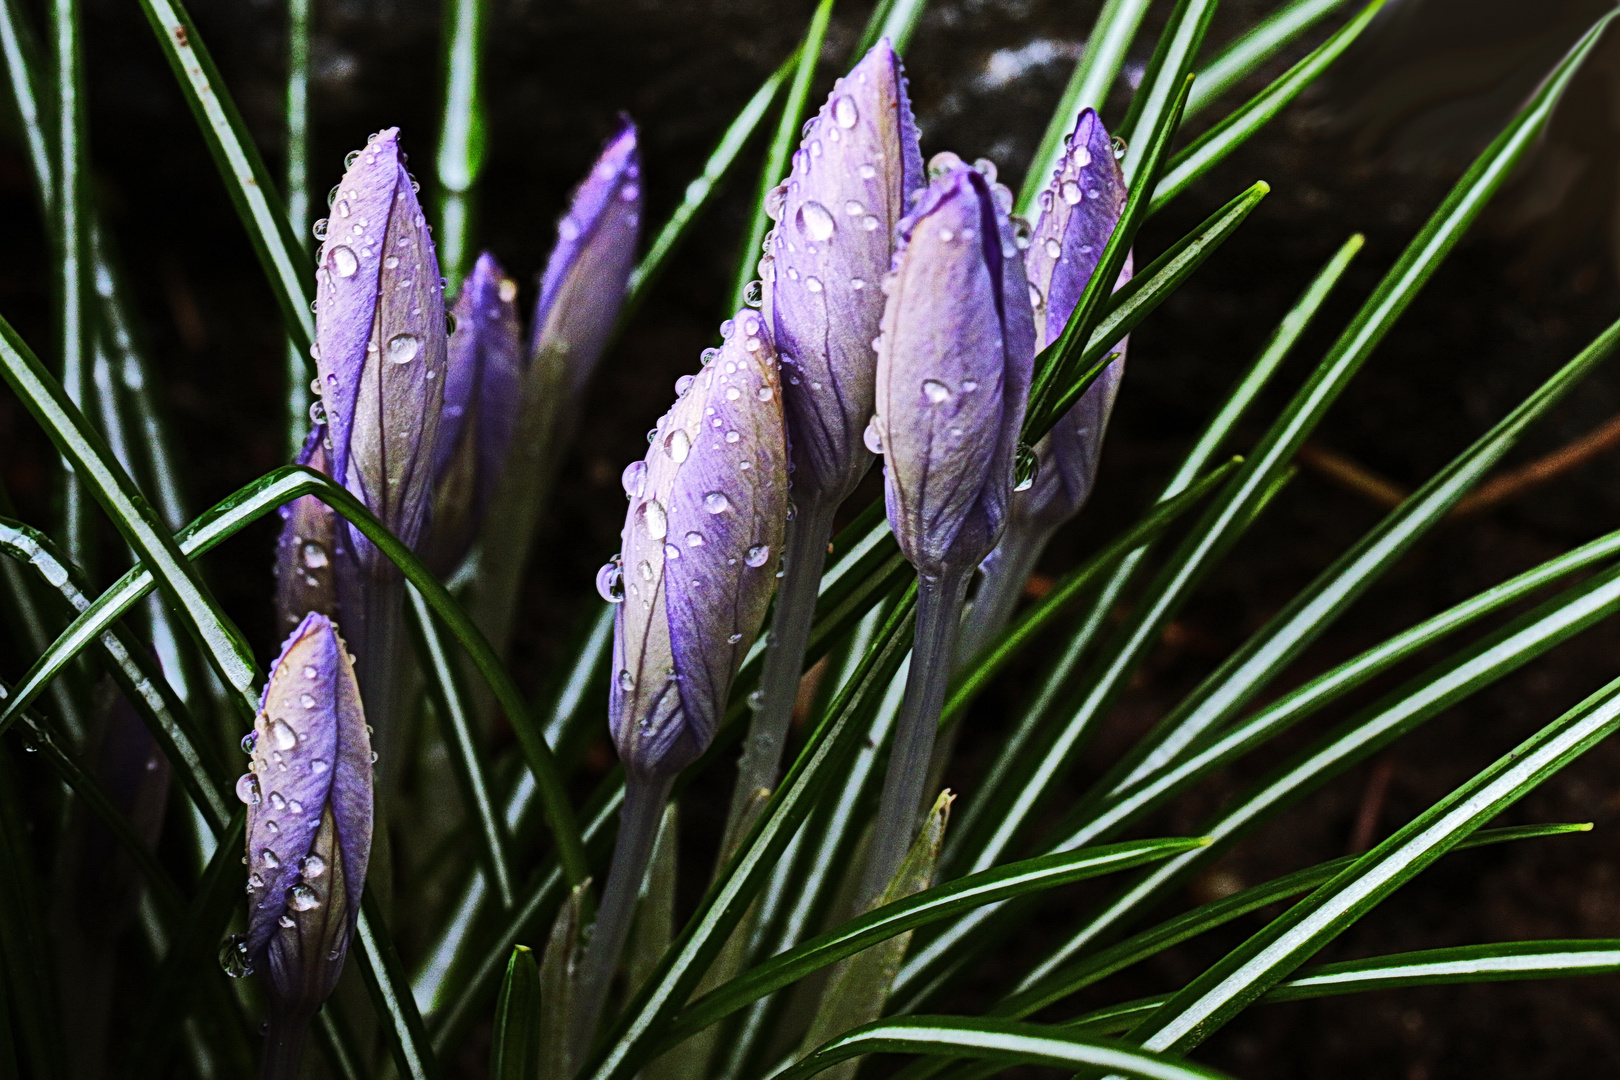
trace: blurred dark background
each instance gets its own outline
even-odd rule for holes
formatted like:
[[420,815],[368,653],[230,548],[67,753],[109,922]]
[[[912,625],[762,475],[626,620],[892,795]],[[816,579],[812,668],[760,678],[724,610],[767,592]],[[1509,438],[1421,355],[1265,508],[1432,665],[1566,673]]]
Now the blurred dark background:
[[[1143,229],[1141,265],[1255,178],[1273,192],[1231,241],[1136,333],[1094,504],[1052,546],[1044,570],[1058,573],[1135,519],[1176,464],[1216,402],[1311,275],[1353,231],[1369,243],[1311,334],[1242,427],[1234,451],[1252,441],[1498,124],[1603,4],[1541,3],[1532,13],[1493,0],[1398,6],[1330,80]],[[1313,443],[1408,489],[1422,482],[1620,314],[1616,275],[1620,54],[1612,42],[1583,73],[1532,162],[1424,292],[1328,416]],[[127,0],[86,0],[93,187],[128,269],[195,512],[280,462],[281,341],[277,311],[207,152],[138,7]],[[729,0],[493,0],[486,87],[491,137],[476,234],[532,292],[566,196],[623,109],[641,125],[650,223],[664,219],[732,116],[800,37],[812,4]],[[1208,1043],[1200,1058],[1243,1077],[1553,1078],[1610,1069],[1620,1052],[1620,978],[1601,978],[1378,994],[1254,1009]],[[624,507],[616,478],[723,316],[761,149],[758,140],[601,369],[529,576],[514,667],[527,686],[539,686],[594,598],[593,571],[615,550]],[[1513,810],[1510,821],[1595,821],[1595,833],[1447,857],[1333,945],[1323,959],[1525,937],[1620,936],[1620,745],[1598,748]],[[1620,671],[1617,627],[1603,625],[1431,722],[1238,849],[1188,892],[1201,900],[1346,852],[1363,817],[1375,841]],[[1015,187],[1099,5],[1094,0],[935,0],[906,56],[925,152],[990,157]],[[1308,467],[1298,475],[1177,620],[1089,753],[1075,791],[1383,513],[1378,505]],[[1308,652],[1288,686],[1473,592],[1620,525],[1620,458],[1602,456],[1488,512],[1438,527]],[[441,87],[438,4],[418,0],[316,0],[311,189],[319,198],[369,132],[397,123],[428,193]],[[274,0],[194,0],[189,9],[274,172],[281,170],[284,9]],[[0,312],[51,362],[51,268],[21,146],[8,130],[0,153]],[[274,525],[261,524],[205,560],[210,583],[266,660],[274,655],[270,561]],[[0,470],[26,521],[54,522],[50,448],[15,399],[0,391]],[[1611,363],[1529,434],[1511,462],[1549,453],[1620,414],[1620,372]],[[1146,831],[1188,832],[1228,794],[1393,681],[1374,686],[1200,789]],[[1191,976],[1258,925],[1252,918],[1094,988],[1084,1006],[1160,991]],[[1031,962],[1097,893],[1056,893],[1043,921],[964,988],[954,1006],[973,1008]],[[976,709],[951,783],[971,797],[974,775],[1037,669],[1026,662]],[[846,65],[869,5],[849,0],[836,8],[816,97]],[[1268,0],[1228,0],[1216,14],[1207,53],[1274,8]],[[1335,17],[1200,119],[1209,124],[1322,37]],[[122,568],[117,539],[105,528],[100,583]],[[690,799],[686,819],[699,834],[720,819]],[[1139,41],[1147,44],[1171,5],[1159,3]],[[722,807],[726,777],[698,787]],[[8,643],[5,676],[26,666]]]

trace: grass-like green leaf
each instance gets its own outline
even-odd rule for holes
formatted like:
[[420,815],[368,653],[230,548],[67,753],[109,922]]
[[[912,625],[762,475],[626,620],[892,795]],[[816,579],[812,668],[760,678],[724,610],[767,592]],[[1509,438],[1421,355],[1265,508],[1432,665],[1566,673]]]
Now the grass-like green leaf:
[[1204,840],[1179,838],[1129,842],[1019,862],[942,884],[877,908],[778,955],[696,1001],[682,1011],[666,1038],[667,1045],[720,1019],[757,998],[788,985],[817,970],[896,935],[976,907],[1135,867],[1203,846]]
[[1149,213],[1155,213],[1238,148],[1292,102],[1355,41],[1384,5],[1385,0],[1371,0],[1360,12],[1318,47],[1258,94],[1174,157],[1153,192]]
[[1212,60],[1201,68],[1185,111],[1188,118],[1196,115],[1322,19],[1346,5],[1350,0],[1292,0],[1252,27],[1226,47]]
[[466,806],[470,810],[483,857],[484,868],[492,877],[502,909],[510,909],[515,901],[515,887],[508,852],[509,843],[505,825],[498,808],[494,788],[484,764],[485,757],[475,737],[472,707],[462,684],[460,671],[444,640],[435,617],[417,588],[406,588],[406,616],[417,645],[418,665],[424,676],[443,729],[442,736]]
[[759,179],[749,228],[742,247],[727,315],[743,306],[747,285],[757,277],[756,267],[770,220],[765,208],[768,194],[786,175],[793,144],[798,139],[833,5],[833,0],[820,0],[799,49],[793,77]]
[[[299,250],[308,251],[310,222],[309,167],[309,97],[312,0],[287,0],[287,78],[285,100],[285,200],[288,223]],[[295,460],[301,448],[308,425],[308,410],[311,396],[308,386],[308,361],[295,340],[288,340],[286,351],[285,379],[285,451],[288,460]],[[178,529],[184,518],[171,526]]]
[[1143,74],[1142,81],[1118,130],[1129,144],[1121,166],[1126,180],[1132,183],[1142,172],[1153,173],[1157,170],[1152,158],[1161,141],[1167,144],[1181,124],[1196,58],[1217,6],[1217,0],[1177,0]]
[[1219,1080],[1224,1074],[1193,1064],[1177,1062],[1118,1042],[1068,1033],[1063,1028],[1015,1021],[967,1019],[947,1015],[881,1020],[833,1040],[787,1070],[777,1074],[776,1080],[803,1080],[843,1060],[872,1053],[934,1054],[954,1058],[991,1059],[1000,1065],[1027,1064],[1074,1069],[1103,1069],[1112,1074],[1156,1080]]
[[1131,1038],[1151,1050],[1184,1053],[1297,969],[1299,965],[1459,841],[1620,727],[1620,683],[1619,679],[1602,688],[1452,792],[1311,895],[1307,896],[1187,985],[1131,1031]]
[[444,7],[445,75],[439,147],[435,162],[438,180],[439,224],[436,240],[440,265],[452,291],[459,290],[469,262],[472,209],[471,194],[481,171],[485,148],[485,129],[481,91],[482,41],[486,10],[485,0],[453,0]]
[[882,38],[887,37],[896,51],[903,54],[927,6],[927,0],[879,0],[871,14],[856,50],[857,59],[863,55]]
[[[82,407],[87,400],[91,358],[87,314],[86,160],[87,127],[84,111],[83,51],[79,0],[51,0],[49,7],[54,52],[53,141],[56,187],[50,231],[54,244],[58,313],[57,358],[62,386],[69,400]],[[64,469],[62,537],[69,557],[80,566],[90,567],[96,547],[84,480],[74,469]]]
[[1084,48],[1031,160],[1018,196],[1017,213],[1031,220],[1035,218],[1037,198],[1058,166],[1064,150],[1064,138],[1072,132],[1081,113],[1087,108],[1101,111],[1124,63],[1126,55],[1149,5],[1148,0],[1107,0],[1086,40]]
[[513,949],[496,1007],[490,1057],[490,1080],[533,1080],[537,1076],[541,1050],[540,1035],[540,973],[532,952],[528,947],[517,945]]
[[372,888],[368,885],[363,896],[362,908],[355,931],[353,952],[400,1074],[408,1080],[435,1080],[439,1072],[435,1055],[410,989],[407,977],[389,936]]
[[271,179],[227,89],[180,0],[138,0],[175,75],[225,183],[226,190],[236,208],[280,306],[289,336],[300,350],[308,350],[314,335],[314,323],[302,245],[295,235]]
[[42,902],[42,891],[35,875],[36,855],[31,849],[29,825],[19,801],[20,792],[9,750],[0,746],[0,861],[7,869],[0,877],[0,971],[4,977],[17,1030],[18,1055],[26,1064],[29,1075],[47,1080],[60,1080],[69,1074],[63,1019],[58,1012],[59,995]]

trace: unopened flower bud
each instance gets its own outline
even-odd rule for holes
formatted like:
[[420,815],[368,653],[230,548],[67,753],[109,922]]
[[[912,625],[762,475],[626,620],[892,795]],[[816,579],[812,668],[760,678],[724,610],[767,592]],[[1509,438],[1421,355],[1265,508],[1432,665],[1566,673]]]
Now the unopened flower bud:
[[248,805],[246,833],[249,901],[247,932],[239,947],[241,955],[267,978],[273,1009],[283,1016],[311,1016],[335,987],[358,916],[370,850],[373,824],[372,753],[357,682],[344,644],[328,617],[312,612],[286,642],[266,684],[250,745],[250,771],[238,782],[238,793]]
[[1008,200],[981,171],[953,162],[935,178],[901,226],[894,269],[886,283],[888,294],[878,351],[876,410],[868,430],[868,446],[884,455],[888,518],[899,545],[921,575],[935,578],[974,567],[995,546],[1005,524],[1014,481],[1014,463],[1032,372],[1034,333],[1023,261],[1007,211]]
[[[304,495],[279,509],[283,524],[277,545],[275,567],[278,632],[291,633],[312,612],[335,618],[337,606],[336,581],[335,576],[338,540],[338,515],[325,503],[313,495]],[[330,476],[327,426],[317,422],[306,440],[296,463]]]
[[659,423],[645,460],[625,470],[626,490],[632,497],[623,533],[622,561],[605,569],[604,592],[621,601],[616,620],[610,722],[621,759],[630,773],[644,777],[670,777],[706,750],[723,714],[732,680],[758,631],[774,589],[788,507],[787,460],[779,375],[769,335],[759,313],[746,309],[731,321],[724,344]]

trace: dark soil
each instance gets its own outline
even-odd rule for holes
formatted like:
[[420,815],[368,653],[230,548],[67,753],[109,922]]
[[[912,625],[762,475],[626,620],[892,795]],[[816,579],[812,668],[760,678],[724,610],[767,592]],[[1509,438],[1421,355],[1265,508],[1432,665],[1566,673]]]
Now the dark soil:
[[[1332,96],[1299,105],[1144,230],[1139,266],[1257,177],[1274,191],[1238,234],[1136,335],[1094,505],[1053,546],[1044,569],[1057,573],[1132,521],[1162,484],[1221,395],[1311,275],[1352,231],[1369,243],[1321,319],[1233,442],[1249,446],[1490,133],[1465,118],[1425,128],[1366,104],[1401,54],[1363,54]],[[209,504],[282,460],[278,410],[282,361],[277,312],[206,151],[135,4],[88,0],[94,186],[128,266],[195,509]],[[525,282],[542,266],[564,198],[623,109],[641,124],[651,221],[662,221],[732,115],[799,36],[811,5],[712,0],[495,0],[488,72],[492,152],[482,194],[480,238]],[[1408,488],[1420,484],[1606,326],[1620,306],[1612,264],[1614,164],[1591,158],[1559,212],[1518,230],[1503,211],[1463,243],[1327,417],[1314,439]],[[1604,1074],[1620,1052],[1620,979],[1612,977],[1408,991],[1253,1009],[1210,1041],[1198,1057],[1242,1077],[1534,1078]],[[752,184],[740,179],[706,217],[602,369],[528,581],[515,665],[537,687],[593,596],[592,573],[616,549],[623,505],[616,477],[722,317]],[[1446,858],[1332,945],[1322,959],[1521,938],[1620,936],[1620,744],[1603,744],[1513,809],[1505,822],[1595,821],[1593,834],[1513,844]],[[1459,705],[1312,797],[1222,861],[1187,896],[1205,898],[1346,852],[1375,770],[1389,778],[1371,839],[1380,838],[1620,671],[1616,627],[1606,623]],[[1303,470],[1181,614],[1072,780],[1076,791],[1381,516],[1378,507]],[[1290,685],[1489,585],[1620,525],[1620,461],[1608,456],[1481,516],[1435,528],[1314,645],[1286,680]],[[1068,72],[1065,62],[1041,63],[998,83],[990,55],[1044,38],[1072,45],[1098,5],[1039,0],[936,0],[907,59],[926,150],[991,157],[1015,183]],[[426,188],[439,116],[438,6],[413,0],[331,0],[319,4],[312,189],[323,192],[370,131],[398,123]],[[269,0],[196,0],[191,11],[272,166],[279,169],[282,8]],[[0,140],[0,310],[47,360],[52,355],[51,272],[19,143]],[[272,526],[262,524],[206,560],[212,586],[267,660],[276,643],[269,605]],[[52,522],[49,447],[12,397],[0,393],[0,468],[26,519]],[[1228,796],[1393,681],[1363,693],[1217,778],[1149,826],[1148,833],[1188,833]],[[1253,917],[1093,989],[1083,1006],[1158,992],[1191,977],[1261,924]],[[1620,370],[1601,370],[1526,437],[1510,464],[1550,451],[1620,411]],[[1041,954],[1097,893],[1063,893],[996,966],[968,983],[953,1005],[971,1009]],[[1019,667],[972,717],[953,785],[965,792],[1036,668]],[[1620,128],[1605,114],[1602,76],[1582,80],[1578,124],[1566,116],[1542,160]],[[1473,87],[1510,108],[1552,54],[1537,54]],[[845,61],[866,11],[852,3],[836,11],[822,83]],[[1224,40],[1273,5],[1234,0],[1219,11],[1210,40]],[[108,528],[99,580],[108,581],[122,558]],[[1503,205],[1550,190],[1542,172]]]

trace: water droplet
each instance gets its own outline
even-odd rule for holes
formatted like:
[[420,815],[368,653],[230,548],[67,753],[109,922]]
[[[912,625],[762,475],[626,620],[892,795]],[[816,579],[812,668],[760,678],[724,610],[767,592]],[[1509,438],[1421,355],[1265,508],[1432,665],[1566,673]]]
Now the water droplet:
[[772,188],[766,195],[764,207],[768,217],[774,221],[780,221],[784,210],[784,206],[787,193],[787,183],[781,183]]
[[617,677],[617,684],[622,691],[628,692],[633,690],[635,686],[635,677],[626,669],[621,669]]
[[320,904],[320,899],[311,887],[301,883],[290,890],[288,896],[288,906],[294,910],[302,912],[316,909]]
[[941,242],[947,243],[952,242],[955,238],[955,232],[949,228],[941,227],[938,232],[938,237]]
[[820,294],[823,290],[823,284],[818,278],[811,276],[807,276],[804,280],[804,284],[807,290],[814,294]]
[[303,546],[302,557],[304,565],[310,569],[319,569],[327,566],[329,561],[326,551],[319,543],[312,541],[306,541]]
[[1033,449],[1026,444],[1019,444],[1015,453],[1013,491],[1025,491],[1032,487],[1037,475],[1039,467],[1038,458]]
[[1044,243],[1044,248],[1048,257],[1055,260],[1061,256],[1062,251],[1062,247],[1060,243],[1057,239],[1048,237]]
[[699,531],[688,531],[685,535],[685,541],[688,547],[699,547],[705,545],[705,538]]
[[733,633],[727,637],[728,643],[735,645],[741,642],[743,635],[740,633]]
[[295,747],[298,741],[298,736],[292,727],[283,720],[277,720],[271,725],[270,732],[274,745],[279,751],[290,751]]
[[323,759],[314,759],[310,765],[310,770],[312,774],[319,775],[324,773],[329,767],[327,762]]
[[774,392],[771,386],[767,384],[763,384],[755,390],[755,395],[758,400],[762,402],[768,402],[772,400]]
[[354,163],[358,160],[361,155],[362,151],[358,150],[354,150],[345,155],[344,162],[344,166],[346,170],[353,167]]
[[1030,302],[1033,308],[1039,308],[1044,304],[1044,299],[1038,287],[1032,282],[1028,285]]
[[390,361],[395,364],[405,364],[415,359],[420,352],[422,343],[420,338],[412,333],[406,332],[395,335],[389,339],[386,346],[387,356]]
[[680,377],[676,380],[675,389],[678,397],[684,397],[689,390],[694,381],[694,376],[688,374]]
[[340,278],[347,278],[354,276],[358,269],[358,258],[349,247],[340,245],[333,249],[331,255],[333,267]]
[[878,426],[878,417],[874,414],[870,419],[863,432],[863,443],[873,454],[883,454],[883,443],[881,433]]
[[597,573],[595,582],[598,593],[605,601],[615,604],[624,602],[625,596],[623,582],[622,566],[620,556],[616,555],[611,561],[603,565]]
[[998,170],[994,162],[986,158],[978,158],[973,163],[973,168],[977,171],[989,182],[993,184],[997,181]]
[[672,560],[679,559],[681,555],[679,547],[672,543],[666,543],[664,546],[664,552],[666,560]]
[[627,465],[621,475],[621,483],[626,496],[632,498],[638,498],[644,493],[646,481],[647,467],[645,460],[636,460]]
[[1128,143],[1122,136],[1114,135],[1111,140],[1113,154],[1116,160],[1120,160],[1124,158],[1128,151]]
[[847,216],[857,217],[865,215],[867,212],[865,205],[857,200],[852,199],[846,201],[844,205],[844,210]]
[[1071,205],[1076,205],[1081,201],[1082,195],[1081,189],[1077,182],[1071,180],[1063,182],[1060,188],[1060,193],[1065,202]]
[[754,545],[747,550],[744,562],[750,567],[757,568],[762,566],[768,561],[770,554],[770,547],[766,545]]
[[[736,386],[726,388],[725,395],[726,399],[732,401],[738,400],[741,396],[741,392]],[[717,427],[720,426],[720,421],[717,417],[712,424]]]
[[238,778],[235,787],[235,792],[240,801],[247,805],[257,805],[261,799],[260,788],[257,776],[252,772],[247,772]]
[[929,379],[922,382],[921,387],[923,393],[930,403],[937,405],[949,401],[951,393],[948,387],[940,381]]
[[323,858],[317,854],[312,853],[306,856],[299,864],[300,872],[305,879],[314,879],[319,877],[326,871],[326,864]]
[[853,99],[844,95],[836,100],[833,107],[833,118],[839,126],[845,129],[853,128],[858,120],[858,109]]
[[831,213],[821,203],[808,199],[800,207],[797,214],[797,223],[800,230],[813,241],[827,241],[835,232],[835,222]]
[[266,848],[261,850],[260,858],[263,865],[268,868],[275,869],[281,865],[280,860],[273,850]]
[[667,515],[661,504],[656,500],[647,500],[638,511],[638,516],[645,531],[651,539],[660,540],[664,538],[667,533]]
[[325,218],[317,220],[314,224],[311,232],[316,240],[324,242],[328,234],[329,221]]
[[865,231],[876,231],[880,226],[881,222],[874,216],[868,216],[862,220],[862,226]]
[[286,808],[286,799],[278,792],[272,792],[269,797],[270,805],[278,811]]
[[307,694],[303,694],[300,698],[301,705],[306,709],[313,709],[316,703],[314,696]]
[[[703,499],[704,508],[712,515],[716,515],[727,512],[732,508],[730,500],[724,493],[717,491],[706,493]],[[688,534],[689,541],[692,534]]]
[[284,913],[278,917],[278,926],[284,929],[292,929],[296,924],[292,918]]
[[725,436],[725,441],[728,443],[735,443],[739,441],[741,437],[739,432],[730,429]]
[[748,694],[747,703],[750,709],[757,710],[763,705],[764,697],[762,690],[757,689]]
[[976,380],[970,379],[965,379],[961,384],[961,390],[965,393],[972,392],[978,389],[979,384]]
[[[251,895],[254,891],[263,887],[265,883],[264,877],[259,872],[252,872],[247,880],[247,887],[246,891]],[[245,856],[243,862],[247,862]]]
[[1033,230],[1029,222],[1021,216],[1011,215],[1008,220],[1012,230],[1015,249],[1020,250],[1025,250],[1030,246]]
[[303,805],[297,800],[288,800],[287,807],[291,813],[298,814],[303,812]]
[[712,363],[720,354],[720,349],[711,347],[703,350],[700,356],[700,363],[705,367]]
[[252,974],[254,969],[248,954],[248,946],[244,935],[230,935],[222,944],[218,953],[218,960],[221,968],[228,977],[238,979]]
[[749,282],[744,290],[743,297],[744,304],[750,307],[757,308],[761,307],[763,302],[763,283],[757,279]]
[[723,339],[729,339],[732,335],[735,329],[735,322],[731,319],[726,319],[721,323],[720,332]]
[[685,430],[677,428],[665,439],[664,448],[667,455],[678,464],[685,462],[690,454],[691,441]]
[[240,742],[241,751],[245,754],[251,754],[256,746],[257,739],[257,735],[255,731],[250,731],[243,736]]
[[876,175],[876,170],[874,166],[868,163],[864,163],[859,166],[858,171],[861,178],[866,179],[873,179]]

